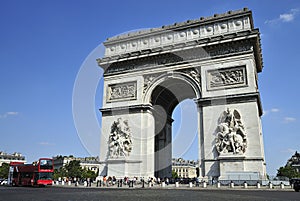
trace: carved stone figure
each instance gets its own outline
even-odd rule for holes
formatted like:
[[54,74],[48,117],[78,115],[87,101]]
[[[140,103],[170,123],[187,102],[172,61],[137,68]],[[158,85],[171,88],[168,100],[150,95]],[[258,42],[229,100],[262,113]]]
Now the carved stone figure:
[[227,110],[222,113],[220,117],[218,122],[219,124],[217,127],[216,132],[217,136],[216,137],[216,147],[217,151],[221,154],[224,153],[243,154],[246,150],[247,145],[247,141],[246,134],[244,130],[244,127],[241,120],[241,116],[237,110],[230,110],[228,107]]
[[129,83],[123,83],[119,84],[111,85],[108,86],[108,102],[110,101],[126,99],[135,99],[136,97],[136,82],[131,82]]
[[122,120],[122,118],[118,118],[117,121],[114,121],[111,127],[111,131],[108,144],[109,144],[109,157],[113,158],[115,157],[124,156],[128,156],[132,149],[132,145],[131,134],[130,128],[128,124],[128,120]]
[[150,74],[152,75],[148,75],[144,76],[144,87],[143,92],[145,93],[147,89],[151,86],[153,82],[159,75],[160,74]]
[[184,69],[179,71],[182,72],[186,74],[195,80],[199,83],[200,83],[200,74],[198,70],[199,69],[193,68],[187,68],[189,69]]
[[239,84],[244,82],[244,77],[242,68],[237,70],[232,70],[222,71],[211,73],[212,77],[210,83],[212,87],[222,86],[226,85]]

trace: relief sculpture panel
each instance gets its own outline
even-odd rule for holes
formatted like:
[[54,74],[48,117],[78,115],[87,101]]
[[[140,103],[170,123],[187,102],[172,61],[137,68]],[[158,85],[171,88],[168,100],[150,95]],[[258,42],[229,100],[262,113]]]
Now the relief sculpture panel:
[[207,80],[208,90],[214,90],[230,88],[237,87],[242,87],[247,85],[246,67],[244,66],[239,66],[241,67],[226,68],[217,70],[213,70],[207,71]]
[[227,110],[222,113],[218,121],[218,125],[216,131],[216,148],[220,155],[221,154],[225,154],[229,153],[234,154],[242,154],[246,151],[247,143],[247,139],[246,134],[243,123],[242,122],[240,113],[236,110],[232,110],[228,108],[227,109]]
[[137,96],[137,83],[135,82],[128,82],[126,83],[114,84],[108,85],[107,92],[107,102],[111,102],[127,100],[136,100]]
[[108,140],[109,148],[109,157],[112,158],[116,158],[122,156],[129,156],[130,153],[132,149],[131,130],[128,123],[128,120],[122,120],[122,118],[118,118],[117,121],[114,121],[111,127],[111,132],[109,136],[109,142]]

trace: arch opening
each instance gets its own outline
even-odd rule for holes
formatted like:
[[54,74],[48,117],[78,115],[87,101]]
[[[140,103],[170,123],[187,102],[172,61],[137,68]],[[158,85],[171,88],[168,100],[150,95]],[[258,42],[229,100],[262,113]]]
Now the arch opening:
[[[193,99],[197,98],[197,94],[194,89],[189,82],[176,78],[168,78],[162,82],[154,88],[151,94],[150,102],[153,107],[153,113],[155,121],[155,140],[154,144],[155,156],[154,162],[155,166],[155,177],[163,178],[172,176],[172,124],[174,120],[172,118],[172,114],[175,108],[178,104],[184,100],[189,99]],[[192,134],[195,136],[195,133]]]

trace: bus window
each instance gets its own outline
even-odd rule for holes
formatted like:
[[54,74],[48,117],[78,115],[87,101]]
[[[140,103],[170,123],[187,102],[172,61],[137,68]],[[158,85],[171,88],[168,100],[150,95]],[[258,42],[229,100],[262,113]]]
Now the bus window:
[[53,169],[53,165],[52,160],[46,160],[42,159],[44,160],[40,160],[40,169]]
[[45,172],[36,173],[38,174],[36,177],[41,180],[52,180],[53,178],[53,173]]

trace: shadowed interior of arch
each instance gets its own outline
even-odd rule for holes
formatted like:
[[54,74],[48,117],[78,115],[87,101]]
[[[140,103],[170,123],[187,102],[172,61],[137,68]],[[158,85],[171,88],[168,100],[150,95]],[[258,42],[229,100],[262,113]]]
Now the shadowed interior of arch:
[[173,124],[172,114],[176,106],[182,101],[186,99],[192,99],[196,98],[196,94],[194,90],[191,85],[187,82],[183,80],[174,78],[168,78],[163,82],[156,86],[151,95],[151,103],[153,107],[153,112],[155,119],[155,176],[162,178],[167,177],[171,177],[172,171],[172,122]]

